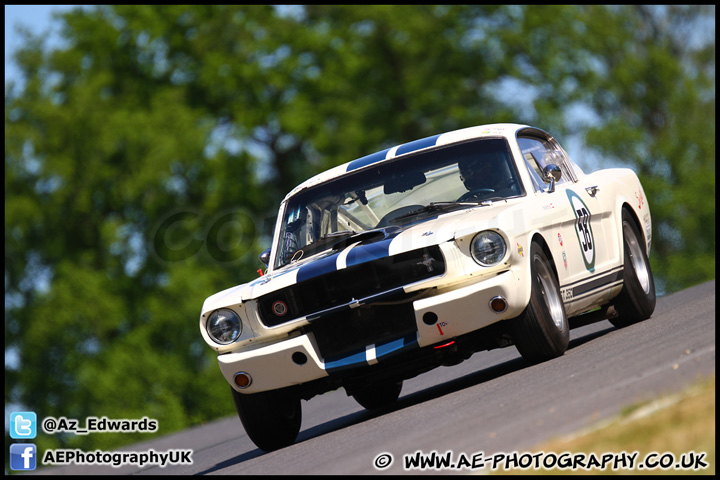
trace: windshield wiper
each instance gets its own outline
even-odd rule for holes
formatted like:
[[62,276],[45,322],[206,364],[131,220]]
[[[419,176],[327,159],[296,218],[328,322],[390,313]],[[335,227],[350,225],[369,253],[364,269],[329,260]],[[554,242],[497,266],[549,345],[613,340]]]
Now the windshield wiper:
[[484,199],[478,202],[477,204],[483,206],[488,206],[497,201],[507,201],[508,198],[514,198],[512,197],[506,197],[494,196],[496,197],[492,197]]
[[434,211],[451,210],[457,208],[476,206],[481,204],[477,202],[467,202],[445,201],[440,201],[438,202],[432,202],[425,206],[393,218],[393,222],[396,220],[410,217],[425,213],[434,212]]

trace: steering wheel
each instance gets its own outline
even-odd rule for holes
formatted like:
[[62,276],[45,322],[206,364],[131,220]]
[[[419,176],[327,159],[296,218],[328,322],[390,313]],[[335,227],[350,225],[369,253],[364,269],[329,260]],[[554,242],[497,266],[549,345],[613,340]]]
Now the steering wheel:
[[376,228],[379,228],[387,226],[397,217],[401,216],[416,210],[422,209],[424,205],[409,205],[407,206],[401,207],[393,210],[389,212],[384,216],[380,220],[376,226]]
[[462,195],[457,201],[460,202],[466,201],[477,197],[482,194],[491,193],[495,193],[495,190],[490,188],[479,188],[470,191]]

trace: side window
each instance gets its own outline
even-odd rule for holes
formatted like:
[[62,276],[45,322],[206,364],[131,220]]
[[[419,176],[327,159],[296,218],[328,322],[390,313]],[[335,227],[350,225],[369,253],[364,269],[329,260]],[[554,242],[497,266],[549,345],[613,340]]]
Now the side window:
[[554,148],[552,144],[535,137],[520,137],[518,142],[521,152],[527,166],[536,192],[542,191],[546,188],[547,184],[543,179],[542,170],[547,164],[554,163],[558,165],[563,170],[563,174],[561,178],[557,183],[558,185],[566,182],[568,178],[563,159],[564,155],[559,151]]
[[540,170],[537,158],[544,158],[544,150],[539,141],[527,138],[518,138],[518,144],[519,146],[529,172],[534,188],[536,192],[542,191],[544,183],[542,179],[541,168]]

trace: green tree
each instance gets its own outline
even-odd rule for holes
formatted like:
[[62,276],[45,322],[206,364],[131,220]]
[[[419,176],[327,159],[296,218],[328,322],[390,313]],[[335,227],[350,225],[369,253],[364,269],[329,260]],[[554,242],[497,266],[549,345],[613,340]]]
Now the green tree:
[[[591,43],[589,48],[604,75],[599,77],[591,98],[591,105],[601,121],[586,132],[586,144],[636,170],[642,181],[649,201],[654,225],[652,266],[661,284],[669,292],[713,278],[715,274],[715,80],[714,6],[669,6],[663,7],[631,6],[608,10],[592,6],[587,13],[598,22],[589,22]],[[622,15],[626,20],[622,23],[605,23],[599,20],[608,15]]]
[[[251,229],[263,221],[243,212],[265,211],[267,204],[254,177],[254,158],[244,150],[230,151],[223,140],[221,123],[182,79],[181,66],[164,66],[160,48],[144,29],[131,30],[130,22],[108,7],[74,11],[64,17],[64,34],[71,47],[47,52],[38,39],[31,39],[18,58],[26,78],[22,92],[6,87],[5,159],[6,269],[6,347],[17,354],[21,371],[6,368],[6,402],[20,402],[43,416],[138,418],[146,414],[159,420],[164,433],[233,411],[215,360],[198,335],[197,320],[203,297],[242,281],[257,268],[257,249]],[[135,440],[139,435],[40,437],[37,444],[104,445]],[[229,212],[241,217],[222,222],[221,214]],[[163,12],[155,9],[148,20],[161,17]]]
[[[256,256],[267,244],[277,203],[295,184],[322,170],[393,145],[456,128],[503,121],[535,124],[563,138],[582,134],[594,151],[635,168],[643,179],[655,222],[653,266],[669,290],[714,277],[714,17],[710,40],[685,48],[676,32],[710,17],[715,9],[628,7],[427,5],[417,6],[115,6],[77,8],[61,17],[65,47],[51,49],[29,33],[14,58],[23,73],[23,85],[5,84],[5,350],[18,360],[5,366],[6,404],[19,402],[43,416],[135,418],[158,418],[162,434],[234,412],[214,355],[199,336],[197,319],[203,299],[212,293],[252,279],[260,265]],[[147,437],[140,435],[38,437],[39,446],[107,447]],[[581,108],[591,113],[592,122],[577,123],[571,113]]]

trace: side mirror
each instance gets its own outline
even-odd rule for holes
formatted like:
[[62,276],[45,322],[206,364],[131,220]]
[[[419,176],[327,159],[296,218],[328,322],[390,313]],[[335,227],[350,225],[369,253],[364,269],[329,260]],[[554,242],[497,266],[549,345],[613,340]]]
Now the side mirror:
[[554,192],[555,188],[555,183],[561,179],[562,173],[560,167],[555,164],[551,164],[546,165],[543,169],[543,177],[545,181],[549,183],[549,193]]
[[268,248],[261,253],[259,257],[260,261],[267,267],[269,263],[270,258],[271,248]]

